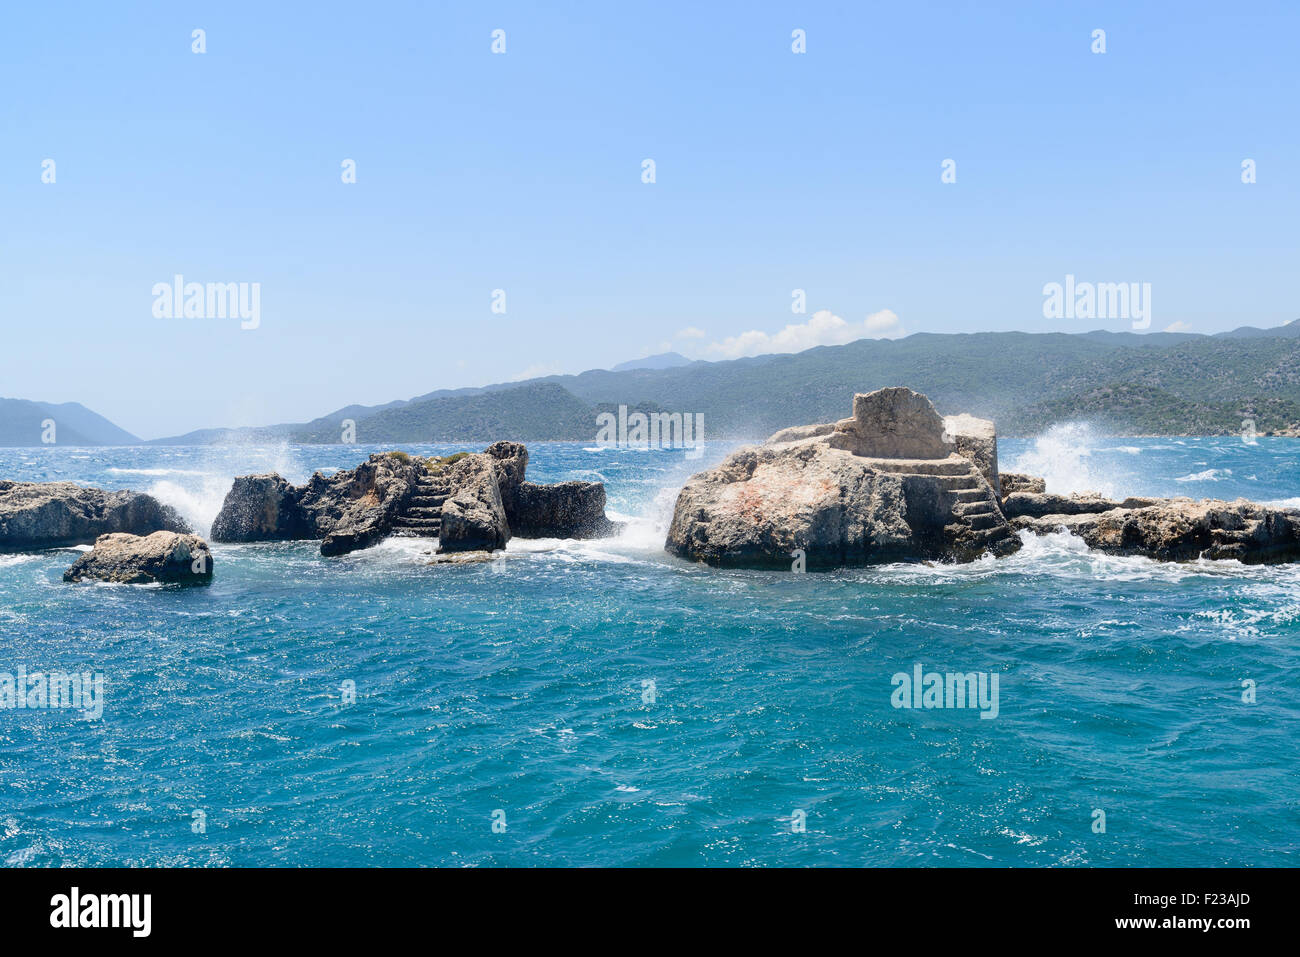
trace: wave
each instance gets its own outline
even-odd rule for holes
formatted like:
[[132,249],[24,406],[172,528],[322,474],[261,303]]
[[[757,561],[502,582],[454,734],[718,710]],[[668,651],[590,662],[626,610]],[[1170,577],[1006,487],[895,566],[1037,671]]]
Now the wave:
[[1174,481],[1181,482],[1218,481],[1231,477],[1233,473],[1231,469],[1215,469],[1211,468],[1198,473],[1194,473],[1184,476],[1175,478]]
[[233,477],[209,473],[194,473],[203,477],[196,487],[191,484],[183,485],[176,481],[164,480],[153,483],[146,491],[161,502],[174,508],[198,534],[206,537],[233,483]]
[[[1113,464],[1106,466],[1104,475],[1092,462],[1093,451],[1103,451],[1097,448],[1098,436],[1088,423],[1072,422],[1053,426],[1045,433],[1034,440],[1034,446],[1018,455],[1004,471],[1029,473],[1046,479],[1047,490],[1055,494],[1068,494],[1076,492],[1094,492],[1110,498],[1121,494],[1114,477],[1116,470]],[[1131,494],[1133,489],[1124,489],[1125,494]]]

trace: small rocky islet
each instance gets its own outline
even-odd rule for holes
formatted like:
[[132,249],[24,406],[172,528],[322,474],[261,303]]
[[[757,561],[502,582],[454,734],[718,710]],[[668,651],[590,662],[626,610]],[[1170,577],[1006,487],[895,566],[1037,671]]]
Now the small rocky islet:
[[[665,549],[683,559],[727,568],[820,570],[891,562],[966,561],[1014,553],[1022,544],[1020,533],[1072,532],[1097,551],[1172,561],[1233,559],[1250,564],[1300,561],[1300,510],[1235,501],[1134,497],[1116,501],[1091,494],[1050,494],[1041,478],[999,471],[994,423],[965,414],[941,417],[926,396],[902,387],[855,395],[849,419],[782,430],[760,445],[745,446],[688,480],[677,497]],[[528,483],[528,451],[520,442],[496,442],[483,451],[430,459],[401,452],[376,453],[354,468],[293,485],[276,473],[237,477],[209,533],[215,543],[245,543],[317,540],[322,556],[341,556],[396,536],[436,539],[435,566],[484,561],[513,538],[595,538],[613,535],[622,527],[605,516],[605,490],[601,482]],[[124,583],[203,584],[213,580],[212,553],[175,510],[144,493],[86,488],[70,483],[0,482],[0,553],[94,545],[64,575],[65,581],[97,580]]]
[[1048,493],[1042,478],[998,472],[994,423],[967,415],[941,417],[928,398],[907,388],[889,388],[854,396],[852,417],[837,422],[782,430],[761,445],[739,448],[720,464],[689,479],[679,496],[666,546],[673,555],[718,566],[746,568],[790,568],[793,555],[800,552],[807,568],[825,569],[897,561],[969,561],[987,555],[1004,556],[1021,548],[1020,531],[1048,534],[1067,530],[1098,551],[1170,561],[1233,559],[1250,564],[1300,561],[1300,510],[1264,506],[1241,499],[1232,502],[1183,498],[1132,498],[1116,501],[1088,493],[1065,496]]

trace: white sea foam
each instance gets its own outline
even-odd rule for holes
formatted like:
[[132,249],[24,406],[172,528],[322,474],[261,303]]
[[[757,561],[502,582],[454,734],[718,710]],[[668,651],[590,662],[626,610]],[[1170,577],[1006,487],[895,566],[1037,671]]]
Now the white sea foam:
[[206,536],[232,485],[233,477],[208,473],[200,473],[200,481],[183,483],[165,478],[155,483],[146,490],[161,502],[176,509],[198,534]]
[[209,460],[214,467],[210,469],[154,468],[114,468],[109,470],[124,474],[135,474],[158,478],[146,491],[162,502],[175,508],[198,534],[206,536],[237,475],[277,472],[292,483],[306,480],[306,472],[287,445],[222,447],[212,450]]
[[1203,471],[1176,478],[1175,481],[1183,482],[1220,481],[1232,475],[1232,469],[1216,469],[1212,468]]
[[1072,422],[1055,425],[1036,439],[1033,447],[1022,452],[1004,471],[1026,473],[1045,478],[1048,492],[1059,494],[1091,491],[1110,497],[1123,493],[1132,494],[1132,488],[1120,488],[1115,479],[1115,470],[1113,466],[1106,467],[1103,473],[1100,467],[1095,465],[1091,457],[1096,449],[1098,439],[1092,427],[1086,423]]

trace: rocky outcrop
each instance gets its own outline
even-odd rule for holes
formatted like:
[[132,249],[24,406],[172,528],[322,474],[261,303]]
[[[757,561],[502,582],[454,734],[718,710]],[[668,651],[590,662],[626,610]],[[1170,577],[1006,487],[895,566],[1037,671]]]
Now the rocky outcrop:
[[611,521],[605,516],[606,492],[601,483],[571,481],[554,484],[521,483],[516,492],[510,525],[515,534],[524,538],[565,538],[584,539],[606,537],[615,534],[622,525]]
[[277,473],[237,477],[212,525],[210,535],[215,542],[258,542],[317,538],[316,525],[310,512],[301,505],[302,490],[295,488]]
[[762,446],[739,449],[718,466],[693,477],[679,494],[666,546],[670,552],[689,559],[729,567],[789,569],[802,559],[807,569],[933,559],[970,560],[988,552],[1003,554],[1020,547],[999,509],[993,488],[973,460],[956,452],[942,420],[926,397],[907,389],[886,389],[854,397],[854,416],[827,430],[822,426],[780,431]]
[[1108,510],[1017,517],[1013,525],[1041,534],[1065,530],[1079,536],[1091,548],[1112,554],[1141,555],[1164,561],[1187,561],[1199,559],[1235,559],[1248,564],[1280,563],[1300,560],[1300,510],[1271,508],[1243,500],[1229,501],[1177,499],[1132,499]]
[[80,486],[69,482],[35,483],[0,481],[0,553],[66,547],[92,544],[102,535],[117,532],[144,535],[157,531],[187,533],[191,530],[177,512],[146,494],[130,491],[108,491]]
[[510,526],[502,500],[496,475],[495,460],[491,455],[469,455],[451,467],[448,477],[452,492],[442,506],[438,552],[493,550],[505,547],[511,536]]
[[604,517],[605,491],[600,483],[573,482],[542,486],[525,481],[528,451],[520,443],[498,442],[482,453],[461,453],[443,458],[414,457],[400,452],[375,454],[356,468],[327,476],[317,473],[303,486],[295,487],[276,474],[247,476],[236,479],[211,530],[215,542],[244,542],[319,539],[323,555],[340,555],[371,546],[392,535],[438,538],[441,551],[500,549],[515,534],[527,537],[590,537],[611,534],[619,527]]
[[1119,502],[1104,498],[1094,493],[1076,493],[1068,496],[1043,492],[1029,492],[1017,491],[1007,495],[1002,503],[1002,509],[1007,518],[1038,517],[1057,514],[1062,515],[1084,514],[1103,512],[1119,507]]
[[508,516],[513,523],[519,512],[518,491],[525,481],[528,462],[528,451],[522,443],[503,441],[490,445],[483,453],[493,459],[500,495]]
[[1046,483],[1043,478],[1019,473],[1000,473],[999,477],[1000,485],[1000,494],[1004,499],[1011,494],[1017,492],[1029,492],[1042,493],[1046,492]]
[[427,469],[426,461],[401,454],[374,454],[355,469],[339,473],[327,480],[317,472],[309,482],[300,504],[315,517],[318,531],[324,533],[321,555],[334,556],[373,546],[391,534],[395,524],[416,492],[423,472]]
[[81,556],[63,575],[65,583],[92,580],[125,584],[207,584],[213,579],[213,560],[207,544],[198,536],[161,531],[144,536],[116,533],[99,536],[92,549]]
[[502,500],[511,532],[520,538],[598,538],[616,534],[622,524],[608,520],[605,514],[606,494],[602,483],[572,481],[553,484],[538,484],[525,481],[529,454],[523,444],[499,441],[486,449],[485,454],[493,458]]
[[1089,492],[1066,495],[1047,493],[1044,479],[1023,475],[1003,475],[1003,486],[1007,493],[1001,507],[1015,530],[1043,534],[1067,531],[1080,537],[1090,548],[1110,554],[1148,557],[1164,561],[1190,561],[1200,559],[1235,559],[1248,564],[1282,563],[1300,560],[1300,510],[1265,507],[1242,499],[1231,502],[1185,498],[1130,497],[1117,501]]

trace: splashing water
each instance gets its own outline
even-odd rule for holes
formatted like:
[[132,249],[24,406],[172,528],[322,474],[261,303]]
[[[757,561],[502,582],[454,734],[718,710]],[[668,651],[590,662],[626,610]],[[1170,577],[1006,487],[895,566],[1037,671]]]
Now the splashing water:
[[[1116,476],[1115,464],[1107,461],[1105,471],[1094,466],[1093,454],[1098,448],[1100,437],[1089,423],[1073,422],[1055,425],[1034,440],[1033,446],[1019,454],[1004,470],[1044,477],[1047,491],[1054,494],[1069,494],[1079,492],[1094,492],[1109,497],[1134,494],[1134,489],[1125,486],[1122,476]],[[1131,455],[1132,446],[1123,448],[1124,453]]]

